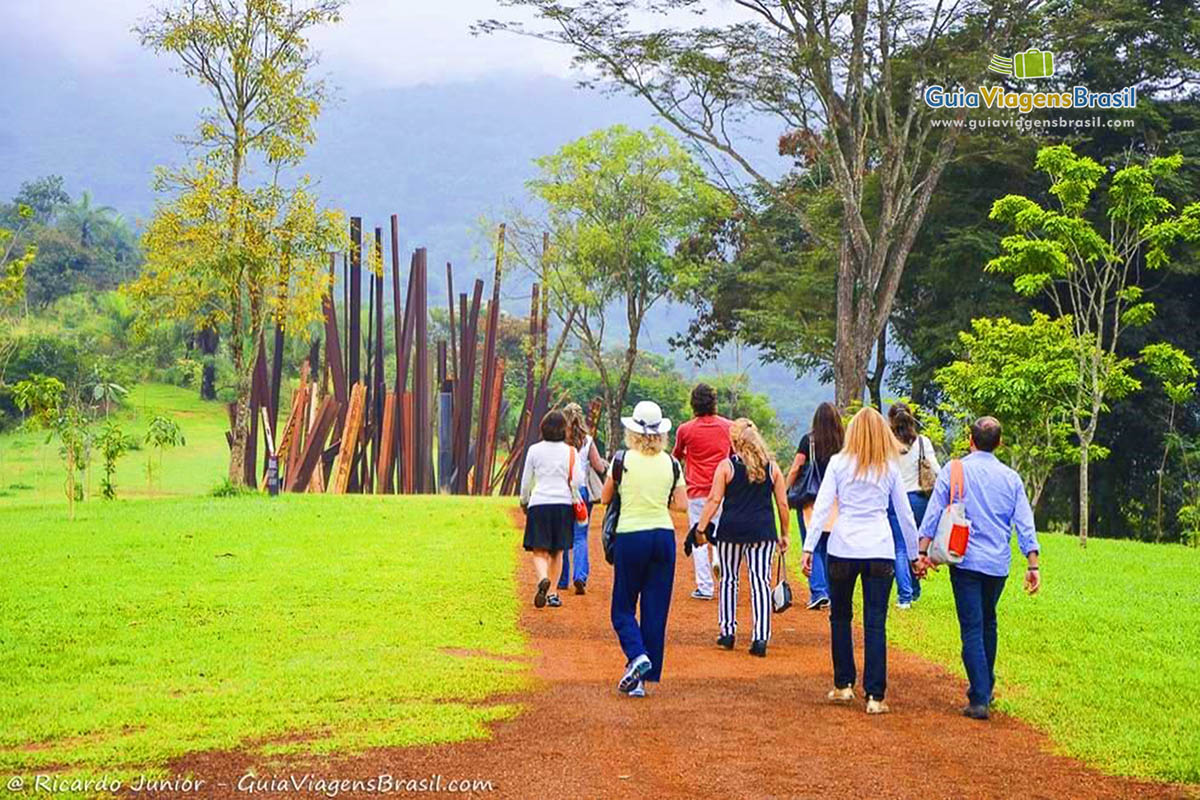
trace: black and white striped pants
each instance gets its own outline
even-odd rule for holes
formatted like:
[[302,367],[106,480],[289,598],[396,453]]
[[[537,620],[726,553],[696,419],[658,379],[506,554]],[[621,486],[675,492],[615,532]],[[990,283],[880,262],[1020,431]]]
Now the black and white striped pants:
[[769,641],[772,609],[770,571],[776,548],[776,541],[764,541],[749,543],[737,543],[718,541],[716,545],[722,566],[719,589],[719,623],[721,635],[735,635],[737,626],[736,613],[741,564],[745,559],[750,585],[754,627],[753,641]]

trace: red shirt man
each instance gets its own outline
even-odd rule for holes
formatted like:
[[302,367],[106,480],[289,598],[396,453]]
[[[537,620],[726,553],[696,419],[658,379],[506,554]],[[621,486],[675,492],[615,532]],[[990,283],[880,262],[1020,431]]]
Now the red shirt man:
[[[729,433],[731,421],[716,414],[716,392],[711,386],[701,383],[694,388],[691,395],[691,405],[695,418],[678,426],[673,455],[684,463],[688,497],[689,526],[696,524],[711,488],[716,467],[732,453]],[[714,592],[714,572],[719,576],[720,567],[710,546],[693,548],[693,557],[696,585],[692,598],[710,600]],[[719,525],[719,512],[712,522]]]

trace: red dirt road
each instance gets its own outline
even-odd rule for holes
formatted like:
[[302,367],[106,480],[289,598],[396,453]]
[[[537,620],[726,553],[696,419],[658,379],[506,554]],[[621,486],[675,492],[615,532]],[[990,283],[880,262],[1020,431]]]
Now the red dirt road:
[[[564,595],[564,608],[537,610],[528,605],[521,620],[538,655],[533,665],[540,686],[524,699],[526,711],[515,719],[495,724],[491,740],[432,747],[372,751],[358,757],[298,765],[320,774],[362,778],[382,773],[491,780],[496,790],[472,796],[514,798],[1064,798],[1186,797],[1184,788],[1105,776],[1071,759],[1050,754],[1048,738],[1001,714],[984,724],[957,715],[963,698],[961,681],[922,659],[893,649],[889,653],[889,716],[867,717],[860,702],[851,707],[832,707],[823,700],[831,682],[827,615],[798,608],[777,616],[768,658],[750,658],[745,634],[731,653],[716,648],[716,603],[691,600],[691,563],[679,554],[663,679],[645,699],[626,698],[614,690],[624,662],[609,622],[610,568],[599,553],[598,535],[593,537],[592,575],[587,596]],[[211,780],[235,780],[256,762],[244,753],[194,754],[173,767]],[[534,582],[531,566],[521,558],[518,591],[532,598]],[[743,632],[749,628],[748,598],[742,597],[740,617]]]

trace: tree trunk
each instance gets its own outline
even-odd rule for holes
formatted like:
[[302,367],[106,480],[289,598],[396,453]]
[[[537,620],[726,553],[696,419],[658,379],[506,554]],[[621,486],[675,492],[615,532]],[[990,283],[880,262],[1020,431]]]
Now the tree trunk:
[[1087,543],[1089,522],[1089,457],[1090,437],[1081,437],[1080,442],[1081,446],[1079,468],[1079,539],[1081,547],[1086,547]]
[[856,324],[854,286],[854,268],[848,234],[843,234],[840,247],[836,294],[837,299],[834,358],[835,402],[839,408],[844,410],[856,401],[861,401],[865,382],[865,363],[859,357],[859,349],[856,345]]
[[887,338],[886,331],[886,325],[880,331],[875,350],[875,368],[868,380],[867,385],[872,403],[876,409],[882,412],[882,379],[887,366],[886,347]]
[[242,350],[242,338],[234,332],[230,339],[230,350],[236,373],[236,400],[233,429],[231,433],[229,480],[232,485],[240,487],[245,485],[245,458],[247,449],[250,415],[251,368],[248,368]]

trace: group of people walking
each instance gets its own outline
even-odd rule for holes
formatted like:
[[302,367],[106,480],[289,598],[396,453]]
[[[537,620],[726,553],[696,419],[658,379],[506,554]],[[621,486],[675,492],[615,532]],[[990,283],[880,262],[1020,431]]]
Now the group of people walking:
[[959,502],[969,521],[969,547],[950,568],[969,689],[964,715],[986,720],[993,697],[997,640],[996,607],[1008,574],[1013,531],[1028,562],[1024,588],[1031,593],[1039,589],[1038,543],[1021,478],[993,455],[1002,434],[997,420],[984,416],[970,427],[970,454],[943,467],[909,407],[893,403],[886,419],[872,407],[860,409],[845,428],[839,410],[829,402],[820,405],[786,472],[781,470],[752,419],[728,420],[717,413],[716,390],[701,383],[691,392],[692,419],[677,427],[673,449],[667,450],[672,424],[653,401],[639,401],[630,417],[623,417],[624,447],[607,463],[589,432],[577,404],[549,412],[541,422],[542,441],[528,450],[520,489],[526,512],[525,549],[531,553],[538,580],[535,607],[561,607],[559,589],[585,594],[588,577],[588,521],[596,499],[606,506],[604,553],[614,567],[610,617],[626,660],[618,691],[633,697],[645,696],[647,684],[661,679],[678,544],[670,511],[687,511],[689,527],[683,550],[691,557],[695,580],[692,599],[717,602],[717,646],[732,651],[738,642],[737,604],[744,563],[751,597],[752,627],[748,652],[763,658],[767,654],[778,585],[790,539],[793,508],[803,548],[802,569],[809,581],[809,610],[828,610],[833,676],[830,702],[854,703],[858,673],[851,630],[855,584],[861,584],[864,638],[862,682],[867,714],[887,713],[886,623],[893,582],[897,586],[896,608],[907,609],[921,596],[920,580],[938,566],[928,557],[946,506]]

